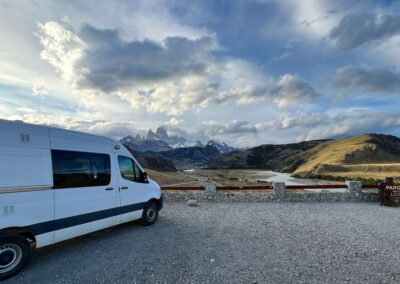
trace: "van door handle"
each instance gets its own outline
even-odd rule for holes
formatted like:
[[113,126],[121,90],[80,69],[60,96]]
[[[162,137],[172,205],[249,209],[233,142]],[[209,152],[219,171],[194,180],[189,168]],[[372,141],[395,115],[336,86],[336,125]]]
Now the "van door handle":
[[120,189],[128,189],[128,186],[122,186],[124,187],[120,187]]
[[115,189],[111,187],[108,188],[104,189],[108,191]]

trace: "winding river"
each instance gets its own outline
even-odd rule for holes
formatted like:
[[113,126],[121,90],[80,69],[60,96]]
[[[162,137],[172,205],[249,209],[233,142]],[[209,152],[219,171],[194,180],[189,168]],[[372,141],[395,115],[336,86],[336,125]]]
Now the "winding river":
[[260,171],[257,173],[261,176],[263,173],[268,177],[264,179],[260,178],[258,179],[261,180],[269,182],[285,182],[286,185],[313,185],[324,184],[323,181],[316,180],[310,179],[305,179],[292,177],[290,174],[270,171]]
[[[322,185],[327,183],[322,180],[309,179],[295,178],[293,177],[289,174],[270,171],[259,171],[257,174],[260,178],[264,173],[266,177],[265,179],[261,178],[257,179],[269,182],[285,182],[286,185]],[[334,192],[341,193],[347,191],[344,189],[305,189],[305,191],[314,192],[320,192],[323,190],[334,193]]]

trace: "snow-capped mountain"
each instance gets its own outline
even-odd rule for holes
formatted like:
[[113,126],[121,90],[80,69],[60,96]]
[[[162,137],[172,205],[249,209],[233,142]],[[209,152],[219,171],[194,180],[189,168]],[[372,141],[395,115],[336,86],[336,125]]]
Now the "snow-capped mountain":
[[229,146],[225,143],[221,143],[211,140],[205,144],[200,141],[189,141],[183,137],[181,137],[175,134],[170,136],[165,128],[159,126],[155,132],[150,129],[145,136],[141,136],[138,134],[134,137],[130,135],[125,137],[121,139],[121,143],[126,144],[137,151],[143,152],[150,151],[157,152],[166,151],[179,148],[199,147],[214,146],[221,153],[225,153],[230,152],[234,150],[234,148]]
[[177,135],[175,135],[169,136],[166,130],[162,127],[158,127],[156,131],[157,132],[154,132],[150,129],[147,134],[145,138],[145,140],[150,140],[163,141],[173,148],[178,148],[183,146],[186,145],[186,139]]
[[173,149],[170,145],[162,140],[148,140],[143,137],[139,135],[133,136],[129,135],[121,139],[120,142],[125,145],[127,145],[131,148],[137,151],[142,152],[151,151],[155,152],[166,151]]
[[232,147],[227,145],[225,142],[219,143],[213,140],[211,140],[205,145],[208,146],[213,146],[218,149],[220,153],[227,153],[231,152],[236,149]]

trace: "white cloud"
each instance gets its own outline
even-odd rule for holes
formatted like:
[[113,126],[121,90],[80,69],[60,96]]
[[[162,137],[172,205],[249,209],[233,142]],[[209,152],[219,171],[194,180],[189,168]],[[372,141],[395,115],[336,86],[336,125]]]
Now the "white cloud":
[[343,17],[337,26],[332,29],[329,34],[330,39],[334,40],[338,48],[346,50],[350,50],[358,47],[376,42],[381,42],[391,38],[392,37],[400,34],[400,14],[363,12],[361,13],[350,13]]
[[175,117],[172,117],[167,123],[168,125],[177,126],[183,123],[184,121],[183,119],[179,119]]
[[279,115],[279,119],[270,121],[263,123],[259,123],[255,125],[259,132],[271,130],[290,130],[294,128],[310,128],[325,124],[329,122],[329,119],[325,116],[318,113],[305,113],[300,111],[295,114],[283,113]]
[[285,59],[289,57],[291,54],[292,53],[288,51],[284,51],[284,52],[277,56],[275,56],[272,58],[272,62],[280,61]]
[[289,37],[298,37],[307,42],[318,42],[327,35],[332,28],[336,25],[343,13],[343,9],[349,9],[349,7],[342,8],[343,4],[338,1],[320,0],[305,0],[303,1],[291,0],[284,1],[276,0],[270,2],[272,2],[277,4],[279,8],[279,16],[265,28],[267,37],[272,34],[276,37],[280,36]]
[[233,120],[233,121],[227,124],[220,123],[215,121],[204,121],[203,124],[203,130],[205,134],[205,135],[213,137],[218,136],[229,135],[233,135],[247,133],[257,133],[257,131],[256,127],[251,125],[248,121],[243,121]]
[[54,66],[64,80],[74,84],[79,76],[79,75],[75,69],[75,63],[82,57],[84,49],[86,48],[86,44],[76,35],[55,22],[47,22],[43,24],[41,23],[38,24],[39,31],[37,34],[43,47],[43,49],[40,54],[41,58]]
[[129,134],[138,133],[139,129],[140,129],[135,122],[125,121],[124,122],[118,121],[112,121],[96,120],[88,114],[80,114],[75,117],[71,117],[70,115],[48,115],[38,114],[34,109],[31,112],[20,109],[24,114],[15,119],[21,120],[27,123],[46,125],[84,132],[94,134],[110,137],[115,139],[119,139]]
[[33,83],[32,90],[33,95],[40,96],[45,96],[49,94],[49,92],[48,87],[47,87],[43,78],[42,78]]
[[120,122],[122,121],[76,121],[73,126],[73,129],[76,129],[82,131],[100,135],[103,135],[117,139],[119,139],[129,134],[138,133],[138,128],[136,123],[128,121]]
[[134,41],[126,42],[121,39],[118,30],[102,30],[89,26],[85,26],[79,37],[54,21],[39,25],[39,36],[44,49],[41,53],[42,58],[54,66],[75,93],[80,93],[86,106],[91,104],[99,94],[113,94],[127,101],[134,109],[144,108],[151,113],[164,113],[171,116],[180,116],[190,109],[199,109],[206,108],[212,104],[220,104],[232,99],[239,104],[247,104],[272,97],[274,102],[281,107],[300,102],[310,102],[319,95],[307,82],[297,77],[287,74],[281,77],[277,83],[273,78],[245,60],[238,60],[233,58],[217,59],[212,54],[214,46],[212,39],[204,37],[196,40],[192,40],[180,37],[165,39],[162,44],[148,41]]
[[297,141],[331,138],[342,136],[346,136],[357,135],[367,133],[374,133],[395,131],[400,129],[400,114],[396,113],[392,113],[380,112],[368,109],[340,109],[336,110],[331,110],[325,113],[309,113],[299,112],[295,114],[283,114],[279,119],[256,125],[258,131],[269,131],[288,132],[292,135],[297,135]]
[[275,87],[271,90],[271,94],[275,103],[280,107],[284,107],[289,105],[307,103],[312,101],[321,95],[310,85],[310,84],[302,79],[289,74],[284,74],[277,83]]
[[370,45],[366,53],[365,57],[369,59],[371,65],[378,66],[395,66],[400,69],[400,54],[399,50],[400,36],[393,36],[393,37],[382,42],[378,44]]
[[143,84],[139,87],[133,88],[129,91],[120,92],[116,92],[117,95],[128,101],[133,108],[138,109],[143,107],[152,113],[160,112],[172,116],[177,116],[181,115],[191,108],[196,107],[204,108],[208,106],[209,102],[217,96],[216,86],[213,84],[208,82],[207,79],[201,76],[187,76],[168,82],[164,82],[153,84]]
[[347,66],[337,70],[335,76],[333,84],[334,87],[339,89],[346,93],[359,90],[366,92],[383,93],[397,93],[400,89],[400,73],[393,69],[385,68],[373,68],[361,67]]
[[[374,132],[396,123],[384,116],[371,112],[365,112],[371,127],[354,120],[364,120],[347,109],[358,105],[369,106],[378,102],[381,111],[394,112],[400,101],[395,95],[398,90],[399,38],[396,27],[371,41],[355,43],[366,48],[355,48],[349,53],[339,52],[326,46],[335,43],[347,33],[340,33],[329,41],[329,31],[338,26],[345,14],[359,14],[366,11],[375,15],[394,13],[400,6],[394,3],[385,6],[375,2],[333,1],[323,0],[289,1],[267,0],[265,6],[253,1],[231,1],[227,14],[216,11],[208,2],[203,5],[190,4],[177,7],[175,1],[96,1],[96,6],[90,1],[57,2],[44,0],[23,2],[4,0],[0,5],[0,41],[6,44],[0,45],[0,108],[2,117],[41,123],[50,123],[81,130],[109,135],[134,130],[135,125],[148,129],[164,124],[169,128],[180,127],[192,135],[205,136],[204,132],[208,126],[221,140],[234,144],[246,143],[253,144],[283,142],[309,137],[340,135],[366,130]],[[337,69],[337,89],[329,89],[323,97],[319,95],[322,90],[314,88],[314,82],[321,86],[339,65],[362,66],[357,69]],[[348,119],[331,110],[329,94],[332,90],[353,93],[372,92],[378,96],[346,96],[343,100],[332,102]],[[350,41],[369,34],[371,30],[355,26],[361,33],[352,37]],[[389,81],[383,78],[379,68],[393,73]],[[251,31],[243,35],[243,27],[251,27]],[[205,125],[201,121],[214,121],[213,125]],[[379,94],[390,93],[389,100]],[[294,114],[285,113],[295,109],[300,111]],[[384,23],[396,22],[394,18]],[[394,133],[400,133],[396,127]]]

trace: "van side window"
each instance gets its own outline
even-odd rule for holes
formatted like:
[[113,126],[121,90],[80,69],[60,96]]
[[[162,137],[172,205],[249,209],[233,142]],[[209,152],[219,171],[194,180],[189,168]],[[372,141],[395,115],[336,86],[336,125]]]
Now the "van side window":
[[142,171],[135,161],[133,159],[123,156],[118,156],[118,158],[119,166],[122,178],[132,181],[140,183],[146,182],[144,180],[144,176]]
[[109,154],[102,154],[81,152],[57,150],[52,150],[53,177],[54,181],[54,188],[65,188],[88,187],[109,185],[111,180],[111,160]]

